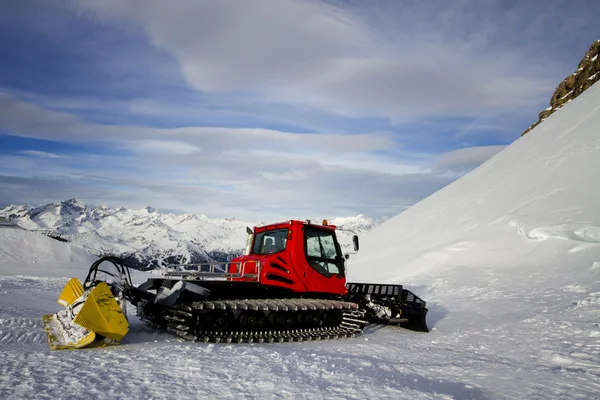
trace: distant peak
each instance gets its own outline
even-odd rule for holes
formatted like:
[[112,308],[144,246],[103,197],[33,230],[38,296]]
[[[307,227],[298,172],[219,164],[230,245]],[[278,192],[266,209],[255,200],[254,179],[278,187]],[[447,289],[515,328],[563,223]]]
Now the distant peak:
[[156,211],[156,209],[150,206],[146,206],[141,209],[149,213],[155,213]]
[[66,205],[75,207],[84,208],[86,207],[86,204],[79,199],[80,198],[75,197],[61,202],[62,205]]
[[366,215],[362,214],[359,214],[353,217],[347,217],[346,219],[358,221],[368,221],[372,220],[372,218]]

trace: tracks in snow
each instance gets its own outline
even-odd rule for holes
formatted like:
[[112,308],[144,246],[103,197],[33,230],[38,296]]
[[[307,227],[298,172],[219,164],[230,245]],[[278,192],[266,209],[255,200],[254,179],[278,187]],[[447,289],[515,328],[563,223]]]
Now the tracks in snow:
[[23,318],[0,318],[0,345],[13,344],[38,344],[47,342],[46,335],[41,318],[37,319]]

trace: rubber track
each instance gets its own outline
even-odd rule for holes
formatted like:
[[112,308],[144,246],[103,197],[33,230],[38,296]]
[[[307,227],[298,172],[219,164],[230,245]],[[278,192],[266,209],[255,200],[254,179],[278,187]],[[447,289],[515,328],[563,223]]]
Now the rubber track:
[[[312,341],[347,338],[360,334],[367,323],[364,319],[364,311],[360,311],[357,304],[343,301],[314,299],[254,299],[246,300],[201,301],[192,303],[191,306],[181,305],[169,310],[165,318],[168,331],[186,340],[206,342],[225,343],[272,343]],[[320,310],[334,310],[335,308],[341,311],[341,323],[337,326],[287,330],[245,331],[236,330],[226,331],[218,331],[204,330],[196,325],[196,314],[201,310],[239,310],[293,312],[298,312]]]

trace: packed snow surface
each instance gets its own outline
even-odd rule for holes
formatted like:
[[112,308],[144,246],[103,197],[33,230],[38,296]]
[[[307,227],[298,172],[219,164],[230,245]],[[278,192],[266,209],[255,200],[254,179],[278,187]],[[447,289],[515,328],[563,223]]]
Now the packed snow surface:
[[[363,236],[360,254],[351,259],[349,280],[404,284],[428,301],[430,333],[416,333],[392,327],[371,326],[361,337],[344,340],[283,344],[219,345],[184,342],[146,326],[130,314],[131,329],[120,346],[74,351],[49,351],[40,316],[61,309],[55,301],[70,276],[83,279],[91,260],[63,243],[14,228],[0,228],[0,398],[177,398],[436,399],[559,399],[598,398],[600,394],[600,179],[600,85],[596,84],[519,140],[472,173]],[[139,283],[145,278],[138,274],[133,278]]]

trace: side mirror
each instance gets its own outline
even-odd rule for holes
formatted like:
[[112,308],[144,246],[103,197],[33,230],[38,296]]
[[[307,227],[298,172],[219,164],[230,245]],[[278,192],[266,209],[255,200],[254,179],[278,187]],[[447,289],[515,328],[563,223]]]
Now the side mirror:
[[353,236],[353,240],[354,250],[355,252],[359,250],[359,239],[357,235],[355,235]]
[[246,228],[247,234],[251,235],[252,233],[253,235],[253,230],[251,228],[247,227]]

